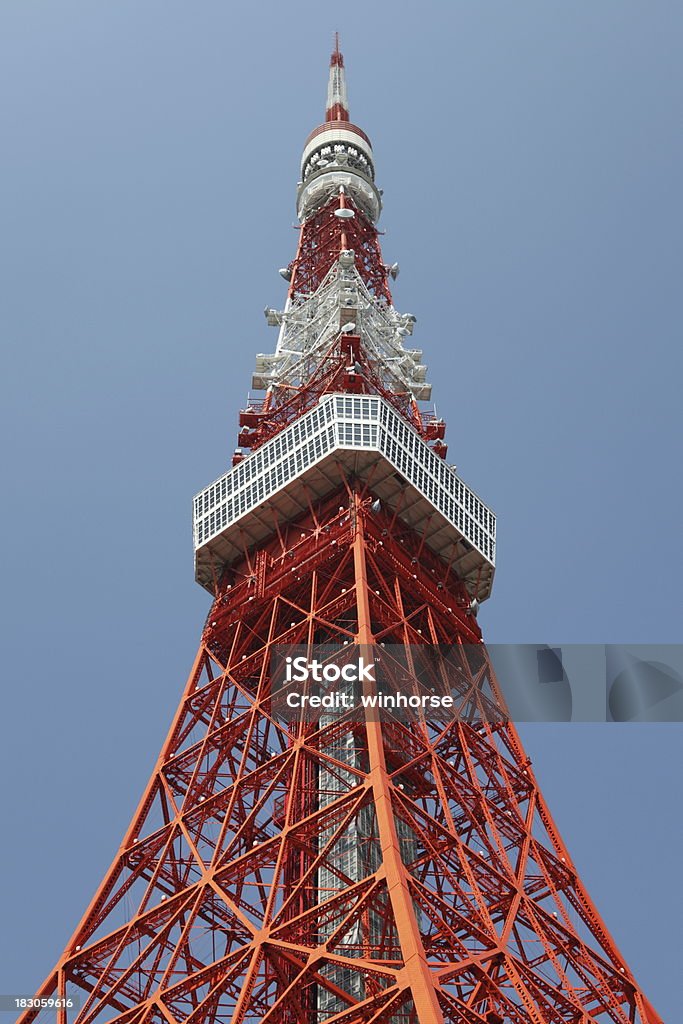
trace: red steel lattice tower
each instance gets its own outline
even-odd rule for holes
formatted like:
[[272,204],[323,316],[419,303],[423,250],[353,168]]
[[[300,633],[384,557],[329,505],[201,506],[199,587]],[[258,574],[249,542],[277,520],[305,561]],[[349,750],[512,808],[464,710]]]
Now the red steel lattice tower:
[[[266,309],[267,321],[280,329],[275,353],[258,357],[252,386],[266,395],[243,410],[233,468],[194,498],[195,573],[214,598],[195,662],[159,759],[114,862],[39,996],[68,1001],[58,1012],[60,1023],[406,1024],[662,1024],[621,956],[582,885],[544,801],[513,725],[489,710],[496,688],[476,618],[477,605],[490,594],[494,567],[495,517],[445,461],[444,424],[419,405],[431,397],[420,350],[405,347],[416,318],[395,311],[388,283],[399,270],[383,263],[376,225],[381,208],[369,138],[349,118],[343,58],[337,43],[332,56],[326,118],[305,143],[297,201],[300,235],[296,257],[281,273],[290,282],[285,310]],[[285,716],[273,694],[272,654],[293,645],[329,661],[353,651],[414,682],[414,655],[450,650],[451,690],[472,713],[436,720],[337,712]],[[52,1020],[54,1011],[32,1011],[24,1019]]]

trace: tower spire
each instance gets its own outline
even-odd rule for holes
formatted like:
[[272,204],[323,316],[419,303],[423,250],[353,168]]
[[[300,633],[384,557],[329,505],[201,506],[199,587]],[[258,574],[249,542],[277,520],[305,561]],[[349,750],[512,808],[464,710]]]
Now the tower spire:
[[330,59],[329,78],[325,122],[339,121],[349,122],[349,113],[344,63],[344,59],[339,47],[339,33],[335,32],[335,46]]
[[388,269],[383,263],[376,226],[382,207],[381,190],[376,186],[372,145],[365,131],[349,120],[344,62],[337,33],[330,62],[326,119],[310,133],[304,145],[297,196],[297,212],[301,226],[300,244],[296,258],[284,272],[290,283],[290,298],[313,294],[343,250],[355,250],[366,283],[376,298],[390,305],[392,300],[387,277]]

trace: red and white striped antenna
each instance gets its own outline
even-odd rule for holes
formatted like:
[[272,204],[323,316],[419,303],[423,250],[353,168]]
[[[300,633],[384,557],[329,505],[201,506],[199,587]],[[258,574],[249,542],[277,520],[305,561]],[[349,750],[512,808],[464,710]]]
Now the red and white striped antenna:
[[339,33],[335,32],[335,48],[331,55],[326,113],[325,122],[336,121],[349,122],[348,102],[343,55],[339,48]]

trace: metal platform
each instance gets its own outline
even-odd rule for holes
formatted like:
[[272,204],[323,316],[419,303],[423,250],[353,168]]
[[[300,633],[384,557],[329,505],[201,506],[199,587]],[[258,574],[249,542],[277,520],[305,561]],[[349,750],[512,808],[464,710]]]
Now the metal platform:
[[196,581],[212,592],[216,569],[237,559],[250,546],[263,541],[275,532],[275,523],[290,520],[306,509],[301,502],[303,480],[311,497],[323,497],[339,486],[341,469],[371,483],[371,493],[391,508],[400,507],[401,518],[425,536],[425,542],[440,556],[453,562],[474,596],[481,601],[490,595],[495,565],[495,515],[384,399],[376,396],[326,395],[319,404],[194,497],[194,537]]

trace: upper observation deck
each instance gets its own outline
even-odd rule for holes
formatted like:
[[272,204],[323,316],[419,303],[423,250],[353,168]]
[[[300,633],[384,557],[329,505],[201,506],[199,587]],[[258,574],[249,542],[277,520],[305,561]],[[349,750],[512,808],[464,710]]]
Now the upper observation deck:
[[383,397],[331,394],[194,497],[194,539],[196,580],[211,592],[216,571],[240,557],[246,548],[264,541],[274,533],[274,521],[289,520],[305,510],[304,493],[317,500],[332,492],[341,482],[340,467],[360,480],[371,478],[371,493],[389,507],[399,509],[402,520],[425,536],[425,543],[439,556],[450,561],[474,598],[481,601],[490,595],[495,565],[495,515]]

